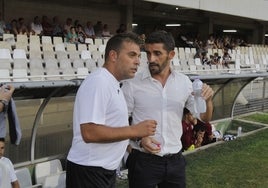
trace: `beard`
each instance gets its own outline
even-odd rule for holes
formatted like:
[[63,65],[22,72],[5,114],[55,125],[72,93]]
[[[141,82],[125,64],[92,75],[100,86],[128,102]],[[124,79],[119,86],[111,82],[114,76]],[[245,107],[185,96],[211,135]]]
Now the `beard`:
[[169,62],[168,59],[168,57],[161,65],[154,62],[149,62],[149,70],[151,74],[151,75],[155,75],[159,74],[167,67]]

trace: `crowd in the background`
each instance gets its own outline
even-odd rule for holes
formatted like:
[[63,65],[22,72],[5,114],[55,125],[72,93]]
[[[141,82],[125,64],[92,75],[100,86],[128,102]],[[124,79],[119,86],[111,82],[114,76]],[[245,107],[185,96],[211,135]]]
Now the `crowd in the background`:
[[122,23],[114,33],[109,30],[109,25],[100,21],[95,22],[97,23],[93,23],[89,19],[84,25],[78,20],[74,20],[69,17],[63,23],[57,15],[52,18],[47,17],[49,16],[44,15],[41,17],[36,15],[30,23],[26,23],[24,18],[20,17],[16,19],[12,19],[9,23],[3,20],[0,12],[0,35],[1,37],[4,33],[8,33],[16,35],[19,34],[31,35],[59,36],[66,38],[66,42],[77,43],[84,43],[86,38],[90,38],[94,39],[98,37],[110,37],[116,33],[121,33],[126,31],[126,26]]

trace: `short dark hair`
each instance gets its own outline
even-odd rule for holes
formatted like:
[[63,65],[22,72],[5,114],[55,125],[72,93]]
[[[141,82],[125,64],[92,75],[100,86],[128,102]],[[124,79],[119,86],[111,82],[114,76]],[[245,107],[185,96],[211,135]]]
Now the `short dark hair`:
[[1,137],[0,138],[0,142],[5,142],[5,138]]
[[162,43],[164,44],[164,49],[169,52],[173,50],[174,50],[175,46],[175,42],[173,37],[172,34],[167,32],[163,30],[159,30],[161,31],[156,31],[152,33],[146,38],[145,43],[145,44]]
[[141,45],[141,41],[138,36],[137,34],[130,32],[126,33],[123,33],[117,34],[110,38],[107,43],[106,45],[105,54],[105,60],[107,60],[109,55],[109,53],[111,50],[115,50],[118,53],[122,46],[123,41],[124,42],[131,42],[135,43],[140,46]]
[[184,116],[190,113],[192,113],[186,108],[183,109],[183,114]]

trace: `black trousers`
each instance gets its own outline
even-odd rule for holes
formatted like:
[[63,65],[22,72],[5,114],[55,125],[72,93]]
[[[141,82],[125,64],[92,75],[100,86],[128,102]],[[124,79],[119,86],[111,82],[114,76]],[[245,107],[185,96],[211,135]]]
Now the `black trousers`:
[[161,157],[151,154],[146,153],[133,149],[129,155],[126,164],[128,168],[128,172],[129,188],[156,188],[157,185],[160,188],[186,188],[185,177],[185,164],[186,166],[185,160],[181,152],[171,155]]
[[116,175],[115,170],[108,170],[100,167],[86,166],[76,164],[70,161],[67,161],[66,178],[66,188],[115,188]]

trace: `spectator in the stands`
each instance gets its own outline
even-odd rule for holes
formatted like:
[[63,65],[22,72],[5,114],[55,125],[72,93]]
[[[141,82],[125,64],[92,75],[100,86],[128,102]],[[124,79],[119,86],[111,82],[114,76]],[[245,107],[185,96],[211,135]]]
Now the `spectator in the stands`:
[[19,35],[17,20],[15,19],[13,19],[10,23],[8,27],[9,27],[9,33],[14,34],[16,36],[18,33]]
[[125,24],[120,24],[119,28],[116,30],[117,35],[118,34],[121,33],[125,33],[127,31],[126,26]]
[[108,25],[109,24],[104,24],[102,32],[102,37],[111,37],[112,35],[109,30]]
[[103,26],[101,21],[96,21],[98,22],[94,25],[94,29],[96,37],[102,37]]
[[232,61],[232,57],[231,56],[228,52],[228,50],[229,49],[225,48],[223,54],[222,61],[222,65],[228,68],[229,68],[229,64],[234,63],[234,61]]
[[5,33],[7,32],[6,23],[5,22],[2,18],[2,14],[0,11],[0,36],[1,36]]
[[87,21],[86,25],[84,30],[88,38],[90,38],[95,39],[96,37],[94,29],[92,24],[91,21]]
[[78,36],[76,32],[76,30],[74,26],[73,25],[70,29],[70,30],[67,35],[67,42],[72,43],[73,43],[77,44],[78,42]]
[[37,15],[36,17],[35,15],[34,20],[31,24],[31,33],[34,35],[39,35],[39,36],[43,35],[43,29],[42,25],[40,21],[40,19]]
[[85,43],[85,40],[87,36],[82,26],[82,25],[79,24],[77,27],[78,42],[81,43]]
[[49,22],[49,18],[45,15],[43,15],[42,18],[42,24],[41,22],[43,30],[43,34],[47,36],[51,36],[53,31],[53,27],[51,23]]
[[207,48],[213,49],[214,47],[216,50],[217,47],[215,43],[215,39],[213,34],[210,34],[208,39],[207,42]]
[[20,17],[18,20],[18,33],[21,34],[29,35],[29,30],[26,24],[25,25],[25,21],[23,17]]
[[70,31],[70,29],[73,25],[72,22],[72,18],[67,18],[63,28],[63,32],[65,37],[67,37],[67,35]]
[[61,24],[60,23],[59,18],[58,16],[54,16],[53,19],[52,27],[53,27],[52,35],[55,36],[61,36],[62,38],[63,34],[63,29]]

